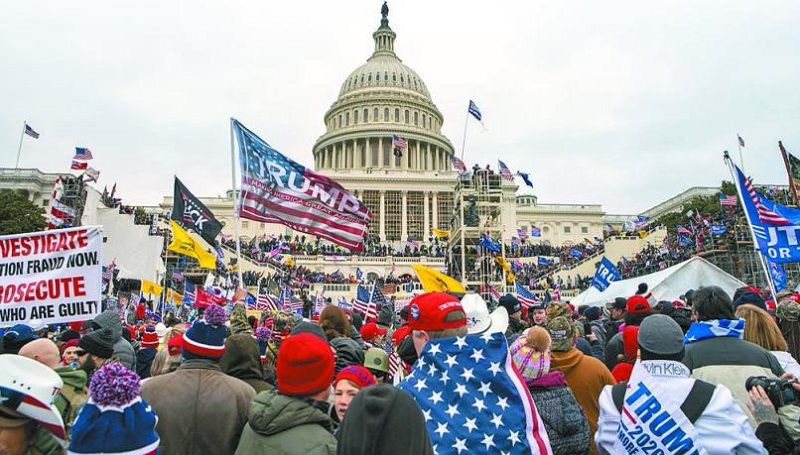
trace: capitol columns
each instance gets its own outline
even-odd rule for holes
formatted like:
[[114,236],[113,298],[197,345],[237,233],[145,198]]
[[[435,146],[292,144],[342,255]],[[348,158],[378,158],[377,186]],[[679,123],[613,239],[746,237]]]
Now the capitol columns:
[[438,228],[438,192],[434,191],[432,198],[433,196],[432,206],[433,214],[432,216],[433,220],[432,222],[434,227]]
[[408,190],[402,190],[401,195],[402,193],[401,218],[401,240],[404,241],[408,238],[408,231],[407,229],[408,225],[407,206],[407,202]]
[[380,210],[379,229],[379,233],[381,242],[385,241],[386,237],[385,230],[385,216],[386,212],[385,208],[385,190],[380,190],[380,202],[379,206]]
[[430,237],[432,230],[430,225],[429,202],[429,191],[423,191],[423,239],[419,240],[424,240]]
[[[370,142],[370,138],[368,136],[365,140],[365,146],[363,150],[363,154],[364,156],[363,160],[359,157],[355,167],[360,169],[368,166],[369,161],[371,152]],[[364,163],[364,166],[361,164]]]

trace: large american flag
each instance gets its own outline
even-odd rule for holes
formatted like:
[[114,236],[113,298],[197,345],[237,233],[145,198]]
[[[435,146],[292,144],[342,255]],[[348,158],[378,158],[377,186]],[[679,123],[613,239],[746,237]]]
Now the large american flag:
[[506,340],[502,332],[435,339],[428,342],[409,376],[397,386],[411,395],[422,410],[434,453],[469,454],[552,454],[546,430],[524,381],[512,365]]
[[[376,302],[373,299],[375,293],[370,293],[364,285],[358,284],[354,306],[354,310],[358,311],[363,314],[364,314],[366,319],[377,318]],[[377,295],[381,295],[379,291]]]
[[787,225],[792,223],[789,220],[764,206],[754,188],[750,179],[743,179],[744,181],[745,189],[755,206],[759,220],[759,221],[775,225]]
[[460,174],[464,174],[468,171],[467,170],[465,163],[460,159],[454,156],[452,159],[452,164],[453,168],[457,170]]
[[278,152],[236,120],[231,120],[239,145],[242,184],[238,210],[240,217],[261,222],[282,224],[297,231],[317,236],[354,251],[363,251],[372,214],[366,206],[337,182],[301,165]]
[[533,293],[517,281],[515,284],[515,290],[517,297],[520,302],[525,308],[529,308],[534,305],[540,303],[539,301]]
[[498,162],[500,173],[503,179],[510,181],[514,181],[514,177],[512,173],[508,167],[503,161],[499,160],[498,161]]
[[24,133],[29,136],[35,139],[38,139],[40,135],[31,126],[26,123],[25,124],[25,129]]

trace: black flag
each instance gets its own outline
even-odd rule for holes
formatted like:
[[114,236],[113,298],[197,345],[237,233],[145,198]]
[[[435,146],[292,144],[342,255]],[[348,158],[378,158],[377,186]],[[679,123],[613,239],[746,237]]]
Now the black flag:
[[216,245],[216,237],[220,232],[222,225],[213,215],[209,209],[184,186],[177,177],[175,177],[173,202],[173,207],[171,219],[174,220],[184,228],[193,230],[197,233],[211,245]]

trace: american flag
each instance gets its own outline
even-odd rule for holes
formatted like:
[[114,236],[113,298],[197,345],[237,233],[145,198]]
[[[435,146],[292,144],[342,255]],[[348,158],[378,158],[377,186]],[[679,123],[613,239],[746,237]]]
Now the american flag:
[[720,193],[719,197],[720,203],[723,206],[734,206],[734,207],[738,204],[738,200],[736,196],[734,195],[727,195]]
[[84,176],[86,181],[90,182],[94,181],[95,182],[99,179],[100,171],[90,167],[85,168]]
[[278,152],[236,120],[231,120],[239,145],[242,180],[240,201],[238,209],[240,217],[261,222],[282,224],[302,233],[314,235],[354,251],[363,251],[372,214],[366,206],[337,182],[297,163]]
[[266,287],[260,287],[258,293],[256,301],[256,309],[260,311],[267,311],[278,310],[279,306],[275,298],[269,294]]
[[353,309],[365,315],[365,319],[377,318],[376,303],[372,301],[373,297],[364,285],[359,284],[357,287],[356,297]]
[[545,427],[527,388],[511,361],[506,340],[502,333],[489,333],[436,339],[429,341],[415,363],[412,372],[397,386],[413,397],[422,411],[434,453],[471,454],[497,454],[506,453],[552,454]]
[[73,160],[71,164],[71,169],[74,170],[86,170],[88,166],[88,162],[81,162]]
[[389,376],[393,377],[397,374],[400,369],[401,361],[398,354],[395,351],[393,347],[391,338],[388,336],[381,347],[386,351],[388,358]]
[[497,302],[499,302],[501,295],[497,288],[490,284],[487,284],[489,295]]
[[763,205],[750,180],[751,179],[743,179],[746,191],[754,204],[758,215],[759,221],[770,224],[777,225],[786,225],[791,224],[789,220],[769,209]]
[[347,300],[344,296],[340,296],[337,301],[337,307],[343,310],[348,311],[352,309],[352,305]]
[[396,134],[392,134],[392,145],[394,149],[407,149],[408,145],[407,141],[398,135]]
[[40,135],[30,126],[26,123],[25,124],[25,129],[24,133],[29,136],[35,139],[38,139]]
[[460,159],[454,156],[452,159],[452,164],[453,168],[457,170],[460,174],[464,174],[468,171],[467,170],[465,163]]
[[73,159],[76,160],[89,160],[93,159],[93,157],[92,153],[88,148],[84,148],[76,147],[76,151],[74,156]]
[[508,167],[503,161],[499,160],[498,161],[498,162],[500,173],[503,179],[510,181],[514,181],[514,177],[512,173]]
[[685,235],[693,235],[693,232],[683,226],[677,226],[676,231],[678,232],[677,233]]
[[560,284],[557,284],[553,290],[552,295],[552,300],[555,301],[560,301],[561,299],[561,293],[560,295],[561,289]]
[[518,299],[522,305],[526,308],[528,308],[539,303],[539,301],[533,293],[518,282],[515,282],[515,290]]

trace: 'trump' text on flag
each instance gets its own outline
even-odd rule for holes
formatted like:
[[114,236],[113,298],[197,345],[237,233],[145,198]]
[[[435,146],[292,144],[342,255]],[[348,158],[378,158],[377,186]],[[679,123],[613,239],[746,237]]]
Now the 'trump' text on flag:
[[372,214],[366,206],[337,182],[295,162],[276,150],[237,121],[232,119],[232,125],[239,144],[241,174],[241,192],[239,200],[239,215],[244,218],[262,222],[283,224],[297,231],[317,236],[354,251],[363,251]]

